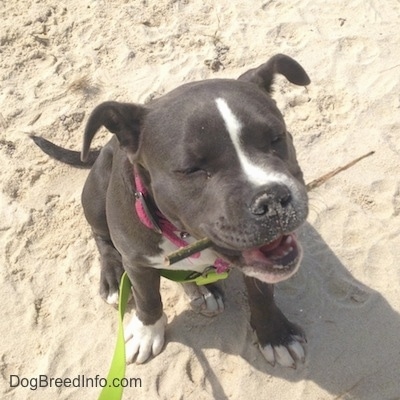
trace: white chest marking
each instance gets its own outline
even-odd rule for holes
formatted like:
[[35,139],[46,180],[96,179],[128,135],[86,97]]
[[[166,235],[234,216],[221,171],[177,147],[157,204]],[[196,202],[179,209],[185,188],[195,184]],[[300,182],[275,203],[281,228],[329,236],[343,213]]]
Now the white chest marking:
[[235,149],[243,171],[251,182],[257,186],[266,184],[266,183],[277,180],[273,173],[269,173],[263,168],[252,162],[243,150],[240,136],[241,134],[242,124],[234,114],[228,105],[225,99],[217,98],[215,101],[218,109],[220,113]]

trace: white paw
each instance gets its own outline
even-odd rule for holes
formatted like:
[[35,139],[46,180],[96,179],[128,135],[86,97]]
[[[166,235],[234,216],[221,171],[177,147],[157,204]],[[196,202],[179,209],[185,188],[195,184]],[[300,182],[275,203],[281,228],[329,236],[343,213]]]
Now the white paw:
[[185,284],[184,289],[186,293],[189,298],[190,305],[194,311],[210,317],[214,316],[224,311],[224,305],[222,297],[217,291],[213,292],[209,290],[206,286],[198,286],[195,284]]
[[261,352],[267,361],[273,366],[277,363],[284,367],[296,368],[298,362],[304,363],[305,359],[305,352],[301,340],[293,339],[292,342],[285,346],[277,346],[267,345],[263,347],[260,345],[259,347]]
[[145,325],[140,321],[136,315],[132,319],[125,329],[126,355],[126,363],[132,363],[136,355],[136,363],[140,364],[148,360],[151,355],[156,356],[161,352],[164,344],[165,329],[167,322],[167,318],[164,313],[159,320],[154,325]]
[[119,299],[119,295],[117,290],[116,292],[112,293],[110,293],[107,297],[106,302],[111,305],[118,305]]

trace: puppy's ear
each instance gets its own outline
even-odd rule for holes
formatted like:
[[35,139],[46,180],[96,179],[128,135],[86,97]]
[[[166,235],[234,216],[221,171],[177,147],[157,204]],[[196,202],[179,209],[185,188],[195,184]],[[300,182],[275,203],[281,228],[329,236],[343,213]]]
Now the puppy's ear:
[[273,81],[274,75],[278,73],[286,77],[291,83],[302,86],[306,86],[310,83],[310,79],[305,71],[300,64],[288,56],[282,54],[278,54],[274,56],[267,62],[261,65],[257,68],[252,69],[241,75],[238,79],[244,81],[250,81],[269,93],[271,92],[271,88]]
[[139,138],[141,129],[141,125],[144,119],[146,113],[146,109],[140,105],[125,103],[113,102],[105,102],[96,107],[91,114],[85,128],[83,146],[81,154],[81,160],[86,161],[88,157],[91,141],[98,130],[103,126],[116,135],[122,148],[126,150],[130,159],[134,156],[138,149],[139,145]]

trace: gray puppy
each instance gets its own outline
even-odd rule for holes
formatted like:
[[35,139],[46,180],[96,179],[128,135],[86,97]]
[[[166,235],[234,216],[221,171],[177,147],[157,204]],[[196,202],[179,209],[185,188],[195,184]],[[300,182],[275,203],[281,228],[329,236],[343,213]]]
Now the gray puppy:
[[[197,285],[195,277],[212,276],[206,282],[217,280],[232,266],[238,267],[244,274],[251,312],[251,324],[257,335],[261,352],[269,363],[295,367],[297,362],[304,360],[304,334],[301,328],[288,321],[273,300],[273,284],[288,278],[297,271],[302,255],[302,250],[294,232],[306,219],[308,212],[307,193],[290,134],[287,130],[282,116],[270,95],[274,74],[279,73],[298,86],[311,83],[302,67],[290,57],[278,54],[257,68],[249,70],[236,80],[216,79],[185,84],[146,105],[111,102],[102,103],[92,112],[86,126],[81,161],[78,153],[61,148],[39,137],[32,137],[42,150],[58,160],[80,167],[92,167],[84,187],[82,201],[86,218],[92,229],[101,256],[101,296],[110,303],[117,302],[119,281],[124,270],[130,278],[137,313],[127,327],[127,360],[140,363],[163,350],[166,321],[160,294],[160,275],[165,273],[164,257],[166,253],[202,237],[209,237],[213,244],[211,248],[169,267],[184,287],[194,309],[208,315],[214,315],[223,310],[223,299],[215,284]],[[99,152],[89,150],[92,139],[102,125],[115,135]]]

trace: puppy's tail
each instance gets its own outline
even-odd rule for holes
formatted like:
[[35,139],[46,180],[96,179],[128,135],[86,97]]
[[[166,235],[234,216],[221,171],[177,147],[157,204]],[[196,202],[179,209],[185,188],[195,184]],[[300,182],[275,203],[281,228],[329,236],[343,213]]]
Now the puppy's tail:
[[30,135],[30,137],[41,150],[52,158],[59,161],[72,166],[79,168],[90,168],[94,163],[99,155],[100,150],[93,150],[89,152],[87,160],[84,162],[81,161],[81,152],[65,149],[41,137],[33,135]]

